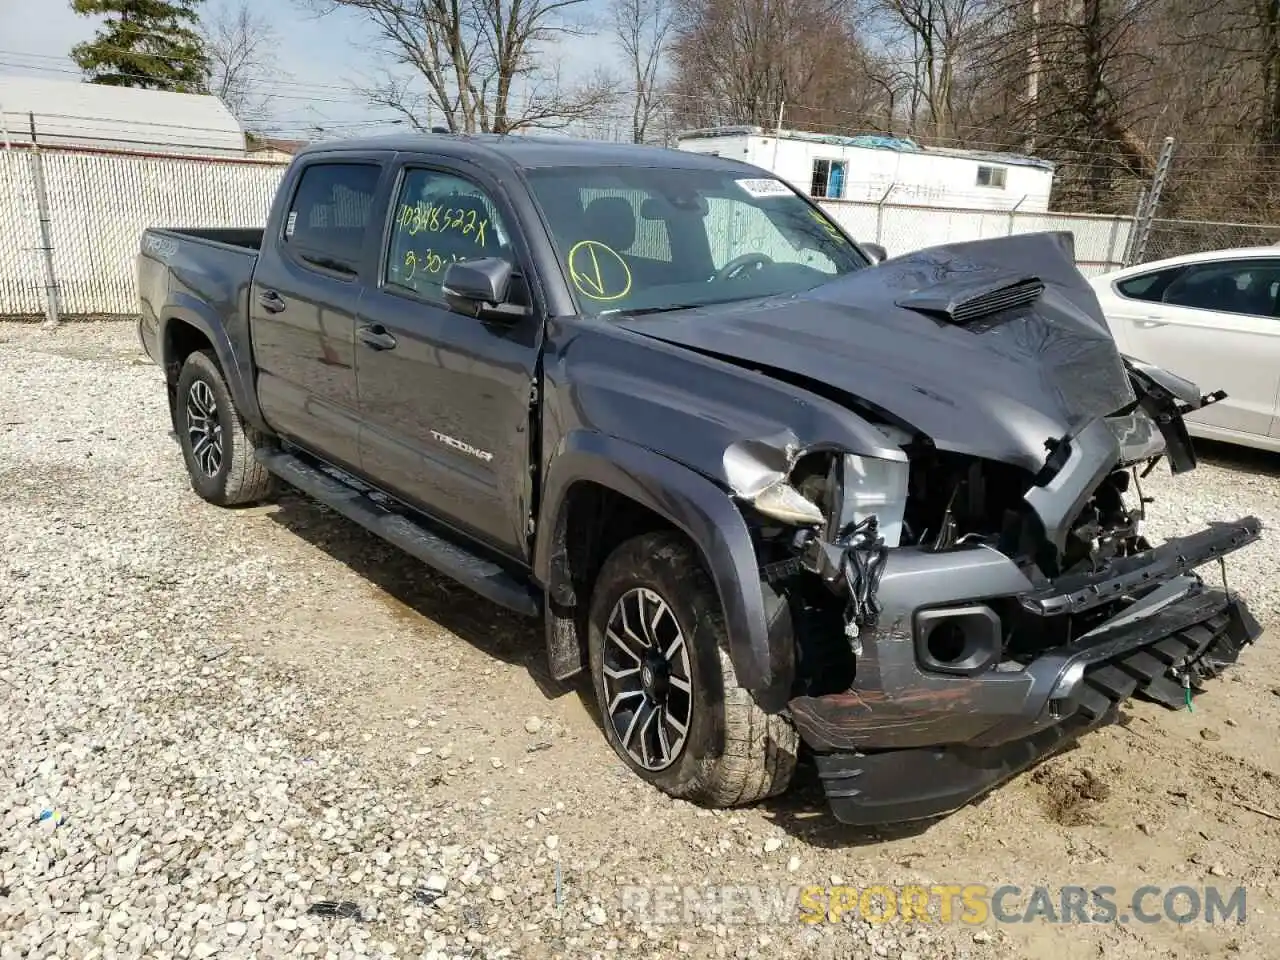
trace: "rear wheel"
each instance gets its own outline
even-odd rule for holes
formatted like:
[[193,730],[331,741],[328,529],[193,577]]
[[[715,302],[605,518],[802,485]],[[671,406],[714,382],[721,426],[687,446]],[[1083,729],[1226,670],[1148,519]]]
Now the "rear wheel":
[[212,351],[191,352],[180,371],[175,396],[175,421],[184,458],[193,489],[205,500],[221,506],[241,505],[264,499],[272,492],[273,484],[270,473],[254,458],[254,450],[263,444],[263,438],[255,429],[243,423],[233,404],[228,387]]
[[593,591],[589,622],[589,648],[593,680],[606,736],[617,753],[636,774],[673,796],[715,808],[747,804],[785,791],[794,769],[799,736],[785,717],[766,714],[736,682],[719,598],[689,542],[674,532],[643,534],[620,545],[604,563]]

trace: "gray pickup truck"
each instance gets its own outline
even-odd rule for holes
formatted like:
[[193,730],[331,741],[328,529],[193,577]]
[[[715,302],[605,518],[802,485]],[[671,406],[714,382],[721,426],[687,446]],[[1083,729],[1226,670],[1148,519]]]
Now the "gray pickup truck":
[[752,802],[785,790],[802,749],[811,755],[836,817],[861,824],[929,818],[957,808],[1087,730],[1115,717],[1119,703],[1136,694],[1178,709],[1261,631],[1241,600],[1193,572],[1260,537],[1257,519],[1239,518],[1155,547],[1144,539],[1141,479],[1163,459],[1176,474],[1196,465],[1181,415],[1214,399],[1189,382],[1118,353],[1065,234],[1046,233],[939,247],[895,258],[855,240],[807,198],[763,170],[716,156],[539,138],[428,136],[322,144],[301,152],[285,175],[265,230],[147,230],[139,259],[142,344],[164,371],[172,419],[196,493],[224,507],[264,499],[281,479],[500,605],[543,620],[551,674],[560,679],[589,670],[608,741],[636,774],[672,795],[715,807]]

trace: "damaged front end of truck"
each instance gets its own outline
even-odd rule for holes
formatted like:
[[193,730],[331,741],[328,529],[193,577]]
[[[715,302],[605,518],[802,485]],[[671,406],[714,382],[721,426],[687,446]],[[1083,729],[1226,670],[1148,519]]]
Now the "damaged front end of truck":
[[[870,824],[932,817],[956,809],[1083,732],[1115,718],[1119,704],[1135,694],[1177,710],[1262,632],[1242,600],[1229,590],[1225,556],[1260,537],[1260,521],[1248,516],[1153,546],[1144,535],[1143,479],[1163,462],[1177,475],[1197,464],[1182,415],[1218,398],[1169,373],[1120,356],[1061,236],[1042,235],[1007,243],[958,245],[888,262],[842,289],[825,290],[793,309],[792,344],[814,348],[802,359],[754,344],[750,321],[741,324],[729,350],[673,329],[665,336],[835,398],[884,435],[885,449],[867,455],[787,434],[734,443],[724,454],[724,476],[755,529],[762,577],[791,608],[798,657],[789,713],[811,749],[834,813],[845,822]],[[824,347],[826,330],[843,317],[855,348],[842,356]],[[1212,563],[1221,585],[1212,586],[1195,571]]]

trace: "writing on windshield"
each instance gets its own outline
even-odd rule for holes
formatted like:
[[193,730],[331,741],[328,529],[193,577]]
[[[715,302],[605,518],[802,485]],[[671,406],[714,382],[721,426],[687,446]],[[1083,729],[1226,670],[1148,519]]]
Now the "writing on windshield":
[[640,312],[801,292],[868,265],[866,260],[827,215],[813,207],[782,181],[767,175],[747,176],[735,169],[615,167],[591,168],[555,168],[529,170],[530,187],[549,227],[563,267],[582,312],[590,314]]

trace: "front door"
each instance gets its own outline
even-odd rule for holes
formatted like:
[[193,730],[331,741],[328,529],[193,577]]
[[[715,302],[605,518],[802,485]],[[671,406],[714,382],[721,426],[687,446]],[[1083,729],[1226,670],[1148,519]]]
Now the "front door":
[[365,476],[402,500],[520,560],[526,558],[530,509],[530,410],[541,332],[540,312],[516,321],[482,321],[451,311],[442,296],[442,280],[449,264],[462,260],[497,256],[511,261],[521,276],[527,261],[511,212],[497,188],[445,167],[408,166],[402,171],[389,211],[390,220],[378,281],[365,292],[356,323],[357,375],[362,420],[361,461]]

